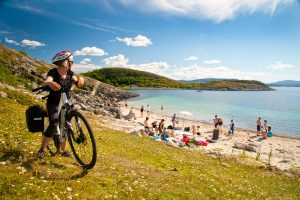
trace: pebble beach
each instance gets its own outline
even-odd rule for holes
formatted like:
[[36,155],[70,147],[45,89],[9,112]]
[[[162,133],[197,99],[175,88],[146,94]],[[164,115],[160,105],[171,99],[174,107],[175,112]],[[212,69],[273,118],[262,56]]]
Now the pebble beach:
[[[217,155],[241,156],[248,157],[257,163],[264,165],[269,165],[277,168],[281,170],[296,169],[300,168],[300,138],[294,137],[275,135],[263,140],[261,136],[257,136],[256,130],[248,130],[236,128],[233,138],[226,134],[229,130],[227,126],[224,125],[220,128],[221,132],[218,140],[214,140],[213,143],[208,142],[207,146],[183,147],[185,149],[208,152],[208,154]],[[103,126],[117,130],[120,130],[129,133],[138,132],[143,129],[143,122],[148,115],[145,111],[142,118],[139,108],[134,108],[133,111],[135,113],[136,119],[129,120],[112,118],[107,116],[103,117]],[[193,125],[200,126],[201,136],[195,135],[190,132],[185,132],[182,130],[175,132],[174,138],[172,137],[168,138],[168,140],[181,140],[183,133],[198,141],[206,141],[211,139],[214,127],[212,122],[196,121],[185,119],[184,122],[180,119],[178,126],[190,127]],[[160,113],[151,112],[149,116],[149,124],[155,120],[159,122],[161,119],[165,119],[165,127],[172,125],[171,116],[164,115]],[[241,144],[253,147],[251,151],[236,148],[234,144]],[[120,107],[123,117],[129,114],[130,109],[124,106]],[[163,142],[165,141],[158,140],[158,142]]]

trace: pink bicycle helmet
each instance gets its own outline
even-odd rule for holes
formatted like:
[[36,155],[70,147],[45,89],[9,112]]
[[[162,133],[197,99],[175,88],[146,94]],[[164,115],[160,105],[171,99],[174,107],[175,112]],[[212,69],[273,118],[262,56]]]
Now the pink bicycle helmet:
[[58,61],[66,60],[68,58],[72,55],[72,52],[68,50],[64,50],[60,52],[55,55],[52,59],[52,63],[54,63]]

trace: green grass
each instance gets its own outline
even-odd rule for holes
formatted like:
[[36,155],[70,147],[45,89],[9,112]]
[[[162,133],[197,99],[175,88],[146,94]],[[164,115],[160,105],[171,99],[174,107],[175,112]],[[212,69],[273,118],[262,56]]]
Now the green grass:
[[[214,158],[198,151],[191,151],[175,148],[156,142],[149,138],[140,138],[118,131],[106,129],[97,124],[102,121],[91,115],[86,115],[91,123],[96,137],[98,152],[98,159],[95,167],[86,173],[78,166],[74,158],[53,157],[47,156],[42,160],[35,159],[34,154],[40,146],[40,134],[29,133],[26,128],[24,112],[29,105],[35,101],[26,100],[24,95],[18,96],[17,91],[12,94],[5,90],[10,98],[0,98],[0,199],[53,199],[57,196],[61,199],[67,199],[71,197],[75,199],[299,199],[300,193],[300,181],[299,176],[290,177],[278,171],[270,171],[266,169],[240,163],[235,160],[243,158],[230,159],[222,157]],[[22,101],[11,99],[13,94],[15,98],[23,99]],[[67,191],[68,186],[73,191]]]

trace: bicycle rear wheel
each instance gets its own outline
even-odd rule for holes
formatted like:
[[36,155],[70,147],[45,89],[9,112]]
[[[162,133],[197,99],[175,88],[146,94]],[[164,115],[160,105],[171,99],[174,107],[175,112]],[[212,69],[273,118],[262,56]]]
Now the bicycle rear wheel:
[[76,111],[72,111],[69,117],[69,119],[67,123],[70,122],[68,130],[68,137],[70,146],[75,157],[79,164],[86,170],[93,168],[96,162],[97,155],[96,148],[96,143],[92,131],[88,122],[82,114]]

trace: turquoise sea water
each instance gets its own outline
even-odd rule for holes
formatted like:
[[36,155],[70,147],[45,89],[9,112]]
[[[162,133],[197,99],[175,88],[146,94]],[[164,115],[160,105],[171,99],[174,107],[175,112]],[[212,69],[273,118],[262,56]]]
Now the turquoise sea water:
[[224,120],[224,122],[227,126],[232,118],[235,122],[236,127],[256,130],[256,119],[260,116],[262,120],[267,119],[269,123],[272,127],[273,133],[295,136],[300,136],[299,126],[300,124],[300,87],[296,88],[288,87],[279,87],[274,91],[204,91],[198,92],[194,90],[132,90],[132,92],[139,94],[139,97],[128,100],[130,106],[139,107],[144,104],[145,109],[148,103],[151,107],[151,111],[155,111],[159,112],[161,105],[163,105],[165,114],[171,115],[183,111],[188,111],[192,113],[192,116],[185,116],[186,118],[211,122],[215,114],[220,115]]

